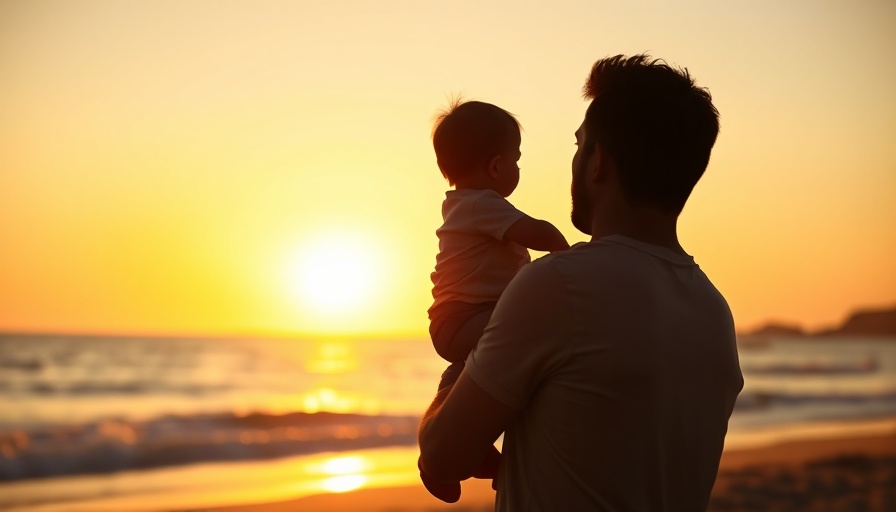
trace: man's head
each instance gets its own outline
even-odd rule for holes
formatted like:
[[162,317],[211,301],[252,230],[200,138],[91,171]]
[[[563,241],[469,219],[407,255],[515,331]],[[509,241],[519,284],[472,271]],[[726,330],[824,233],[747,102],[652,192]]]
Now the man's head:
[[705,170],[719,130],[718,112],[713,105],[708,91],[696,86],[686,69],[674,69],[661,60],[642,55],[629,57],[618,55],[596,61],[583,89],[585,98],[592,100],[587,110],[581,129],[579,145],[574,162],[573,197],[573,224],[585,233],[593,207],[581,181],[583,168],[589,164],[599,145],[601,157],[612,161],[620,188],[629,203],[657,208],[666,214],[679,215],[693,188]]
[[486,167],[491,159],[513,151],[518,151],[520,135],[520,125],[512,114],[492,104],[476,101],[463,102],[456,99],[448,108],[437,117],[432,137],[438,165],[443,175],[453,186],[471,174]]

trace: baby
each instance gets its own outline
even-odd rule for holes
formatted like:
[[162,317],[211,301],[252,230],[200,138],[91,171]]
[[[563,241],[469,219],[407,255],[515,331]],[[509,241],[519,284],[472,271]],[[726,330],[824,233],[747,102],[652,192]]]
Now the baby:
[[[513,115],[492,104],[475,101],[456,102],[437,118],[432,137],[438,165],[443,175],[454,189],[447,191],[442,206],[443,225],[436,231],[440,246],[432,276],[434,301],[429,310],[431,340],[438,354],[451,363],[442,375],[438,389],[453,385],[462,371],[465,359],[478,342],[504,289],[521,267],[531,261],[526,248],[542,251],[568,250],[569,245],[558,229],[548,222],[532,218],[517,209],[505,199],[513,192],[519,183],[520,125]],[[435,481],[421,471],[421,479],[432,494],[445,502],[456,502],[460,495],[460,482]],[[493,477],[500,456],[495,450],[486,460],[483,468],[474,476]]]

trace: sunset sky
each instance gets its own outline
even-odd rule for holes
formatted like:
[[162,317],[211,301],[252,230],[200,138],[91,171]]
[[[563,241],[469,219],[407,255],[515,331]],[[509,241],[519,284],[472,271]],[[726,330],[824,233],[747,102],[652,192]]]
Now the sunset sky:
[[[223,335],[425,335],[441,199],[447,187],[436,166],[430,140],[433,115],[454,95],[493,102],[517,115],[523,126],[521,183],[509,200],[525,212],[555,223],[571,242],[586,240],[569,222],[569,179],[575,132],[587,107],[579,92],[593,61],[608,55],[646,52],[688,68],[699,84],[708,87],[721,114],[721,133],[708,169],[680,219],[680,240],[730,302],[739,328],[747,329],[776,318],[816,328],[838,323],[855,307],[896,305],[896,1],[609,2],[605,1],[431,2],[409,1],[0,1],[0,330]],[[358,284],[347,297],[345,279]]]

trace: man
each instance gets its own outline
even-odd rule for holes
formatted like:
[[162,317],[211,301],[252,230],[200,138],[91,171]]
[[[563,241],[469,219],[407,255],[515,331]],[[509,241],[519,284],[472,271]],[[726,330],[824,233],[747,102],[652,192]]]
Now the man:
[[524,266],[501,296],[489,324],[454,387],[440,392],[422,420],[419,436],[422,471],[444,481],[467,479],[475,472],[500,434],[506,430],[497,487],[497,511],[705,511],[718,467],[729,417],[743,382],[738,363],[733,322],[728,304],[677,241],[677,217],[706,166],[718,132],[718,114],[707,91],[697,87],[686,72],[641,54],[633,57],[618,56],[597,61],[585,86],[585,97],[592,100],[576,136],[578,147],[572,163],[572,222],[592,239]]

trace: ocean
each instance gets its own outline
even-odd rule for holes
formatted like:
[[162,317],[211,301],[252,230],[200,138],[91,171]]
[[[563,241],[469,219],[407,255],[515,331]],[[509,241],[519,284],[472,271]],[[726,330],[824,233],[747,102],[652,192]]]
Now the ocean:
[[[160,510],[289,498],[324,492],[339,492],[365,487],[414,483],[417,418],[430,402],[444,364],[426,340],[303,340],[104,337],[0,334],[0,509],[39,511],[68,510]],[[738,349],[746,383],[730,423],[729,445],[769,442],[787,434],[826,433],[896,417],[896,337],[876,338],[743,338]]]

